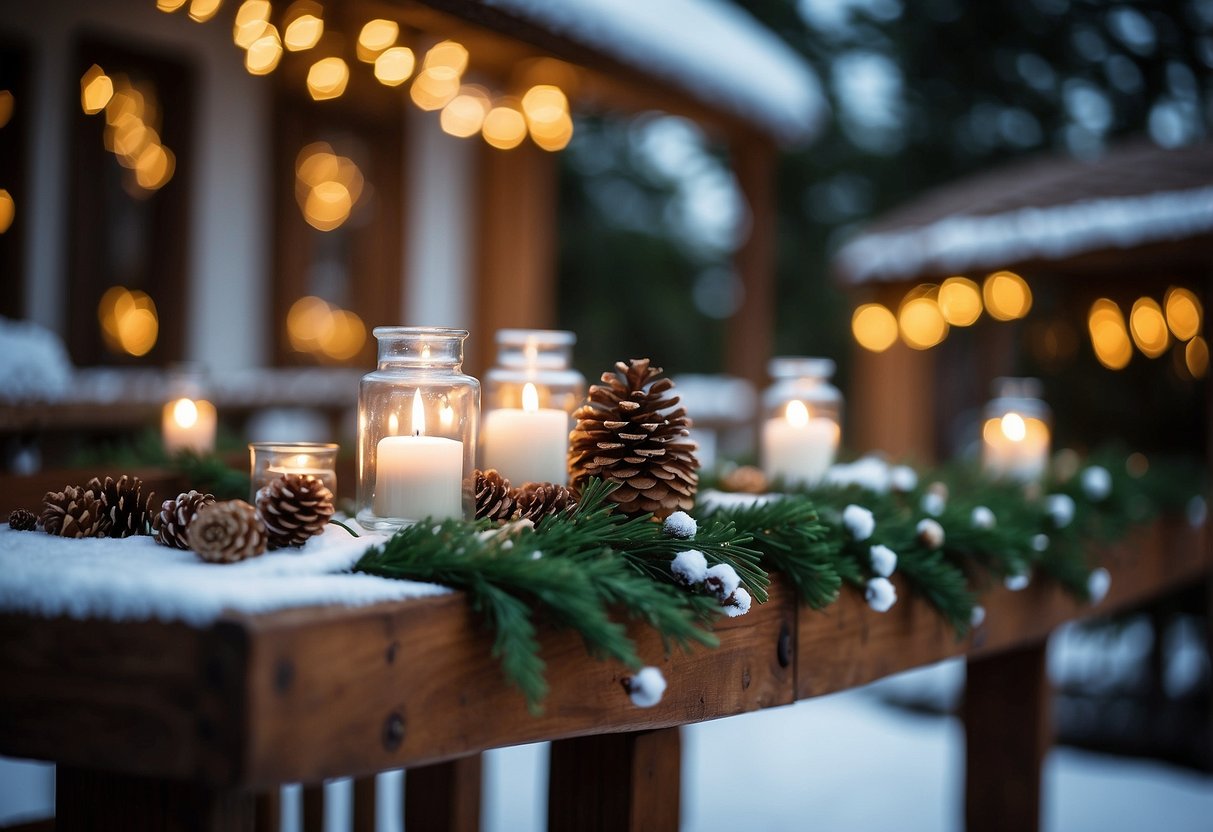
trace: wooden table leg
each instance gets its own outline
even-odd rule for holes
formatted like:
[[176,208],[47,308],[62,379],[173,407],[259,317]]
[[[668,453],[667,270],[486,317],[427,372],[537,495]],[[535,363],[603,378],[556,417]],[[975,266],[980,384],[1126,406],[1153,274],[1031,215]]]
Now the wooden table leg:
[[407,769],[404,779],[404,828],[410,832],[475,832],[480,829],[482,756],[478,754],[444,763]]
[[548,802],[549,810],[548,825],[550,832],[578,832],[640,830],[648,832],[676,832],[679,826],[681,758],[680,730],[676,727],[650,731],[592,736],[552,742]]
[[252,793],[210,788],[198,784],[121,775],[60,765],[56,777],[56,832],[84,830],[91,832],[129,832],[137,829],[146,832],[254,832],[255,798]]
[[1051,743],[1050,700],[1045,658],[1047,645],[1043,643],[968,661],[966,686],[962,710],[966,742],[965,820],[967,830],[1031,832],[1040,828],[1041,772],[1044,758]]

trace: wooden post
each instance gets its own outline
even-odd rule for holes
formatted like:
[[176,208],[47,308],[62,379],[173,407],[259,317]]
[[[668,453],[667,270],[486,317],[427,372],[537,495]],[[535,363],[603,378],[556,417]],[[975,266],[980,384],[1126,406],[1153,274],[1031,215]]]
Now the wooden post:
[[750,211],[750,227],[748,236],[736,254],[736,268],[745,293],[741,306],[728,322],[724,367],[729,374],[747,379],[760,388],[766,383],[766,364],[773,351],[775,324],[775,277],[777,230],[775,178],[778,155],[769,139],[746,135],[735,138],[732,147],[732,160],[734,172]]
[[128,832],[133,829],[150,832],[254,832],[255,800],[253,793],[226,789],[213,789],[193,783],[123,775],[59,765],[56,774],[56,831],[63,832],[86,830],[90,832]]
[[478,754],[449,762],[408,769],[405,774],[404,825],[409,832],[478,832],[480,825],[482,757]]
[[352,785],[352,799],[353,807],[352,832],[375,832],[376,826],[376,778],[374,774],[370,776],[355,778]]
[[679,825],[681,748],[679,729],[675,728],[619,734],[598,735],[554,742],[551,747],[548,829],[552,832],[639,832],[676,832]]
[[1045,663],[1046,643],[1042,641],[1022,648],[968,661],[963,713],[966,741],[965,828],[993,832],[1032,832],[1040,827],[1040,780],[1043,760],[1052,739],[1049,712],[1049,688]]

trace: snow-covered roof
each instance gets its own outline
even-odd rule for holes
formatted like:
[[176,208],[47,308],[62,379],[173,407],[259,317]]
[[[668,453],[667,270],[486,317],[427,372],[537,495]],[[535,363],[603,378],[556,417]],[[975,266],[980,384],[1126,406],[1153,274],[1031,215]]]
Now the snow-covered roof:
[[1015,165],[940,188],[878,219],[840,249],[834,261],[835,273],[845,283],[893,282],[1008,267],[1034,261],[1057,261],[1096,251],[1126,249],[1213,234],[1213,145],[1206,144],[1175,150],[1139,145],[1123,148],[1092,162],[1050,159]]
[[812,136],[827,112],[817,76],[797,53],[745,11],[725,0],[481,0],[484,4],[608,56],[682,89],[701,102],[742,118],[787,144],[801,143]]

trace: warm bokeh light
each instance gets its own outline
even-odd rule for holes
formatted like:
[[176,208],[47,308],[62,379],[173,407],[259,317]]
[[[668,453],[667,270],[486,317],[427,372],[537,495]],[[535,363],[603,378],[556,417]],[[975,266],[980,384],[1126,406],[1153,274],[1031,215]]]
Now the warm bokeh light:
[[261,37],[270,24],[268,23],[272,10],[271,4],[266,0],[246,0],[237,9],[233,25],[233,39],[236,45],[243,49],[247,49],[257,40]]
[[379,54],[395,44],[399,34],[399,26],[395,21],[383,19],[373,19],[364,24],[357,39],[357,55],[360,60],[369,63],[374,62]]
[[343,361],[354,357],[360,352],[366,340],[366,327],[359,316],[349,310],[335,309],[331,316],[331,325],[325,328],[323,337],[319,339],[319,349],[327,357],[336,361]]
[[468,62],[468,50],[461,44],[452,40],[447,40],[439,43],[428,50],[424,59],[423,68],[428,69],[442,67],[452,69],[457,76],[461,76],[465,72]]
[[326,142],[317,142],[305,146],[296,157],[296,197],[306,222],[321,231],[330,231],[339,227],[346,221],[361,195],[364,183],[361,172],[351,159],[336,155]]
[[940,286],[937,301],[941,312],[948,325],[963,327],[971,325],[978,320],[983,310],[981,291],[976,282],[961,276],[955,276],[944,280]]
[[1196,336],[1189,341],[1185,348],[1185,362],[1188,370],[1194,378],[1202,378],[1207,374],[1209,362],[1209,349],[1204,337]]
[[415,56],[412,50],[407,47],[393,46],[379,54],[374,63],[374,74],[377,80],[387,86],[398,86],[410,77],[415,66]]
[[795,427],[802,428],[808,426],[810,415],[807,407],[802,400],[794,399],[787,403],[785,410],[785,417],[788,423]]
[[245,64],[247,71],[254,75],[265,75],[270,73],[278,66],[283,54],[283,48],[276,28],[271,25],[266,27],[262,36],[252,43],[248,48],[245,58]]
[[5,189],[0,189],[0,234],[6,233],[11,226],[15,218],[15,203],[9,192]]
[[155,191],[164,186],[171,178],[175,170],[175,155],[161,144],[150,144],[140,155],[135,164],[135,171],[136,181],[139,186],[149,191]]
[[310,67],[307,78],[307,84],[310,95],[313,99],[318,101],[338,98],[344,93],[349,79],[349,68],[345,61],[338,57],[327,57],[317,61]]
[[928,349],[942,342],[947,335],[949,327],[934,296],[930,295],[921,295],[907,300],[901,305],[898,315],[898,323],[902,341],[913,349],[922,350]]
[[1172,333],[1178,340],[1186,341],[1198,335],[1202,326],[1202,305],[1196,294],[1185,288],[1173,287],[1167,290],[1164,302],[1167,323]]
[[562,114],[554,121],[546,123],[530,123],[530,135],[533,142],[542,149],[553,152],[564,149],[572,139],[574,131],[574,125],[571,117],[567,112]]
[[522,110],[530,123],[550,123],[558,119],[560,115],[568,112],[568,104],[567,97],[558,87],[551,85],[537,85],[532,87],[522,96]]
[[486,91],[476,86],[464,86],[459,93],[443,108],[440,118],[440,124],[443,131],[450,135],[462,138],[473,136],[480,131],[491,108],[491,102]]
[[8,124],[12,117],[15,104],[15,99],[11,91],[4,89],[0,89],[0,129]]
[[292,349],[337,361],[344,361],[354,357],[361,351],[366,341],[366,328],[361,318],[351,311],[338,308],[316,296],[306,296],[293,303],[287,315],[287,333]]
[[1007,321],[1023,318],[1030,311],[1032,304],[1032,293],[1026,281],[1017,274],[1007,271],[999,271],[988,276],[983,284],[982,291],[985,306],[990,315],[998,320]]
[[288,8],[284,18],[283,43],[288,51],[303,51],[314,47],[320,40],[324,33],[323,10],[319,3],[308,0],[298,0]]
[[188,0],[157,0],[157,8],[161,11],[169,13],[177,11],[183,7]]
[[485,141],[492,146],[499,149],[511,149],[518,146],[526,137],[527,133],[526,121],[521,111],[511,106],[503,104],[492,108],[485,117],[482,129],[482,134]]
[[211,19],[219,10],[222,4],[222,0],[191,0],[189,8],[189,17],[196,22],[205,22]]
[[867,303],[856,308],[852,317],[852,332],[856,340],[863,348],[876,353],[885,351],[896,342],[898,335],[898,326],[896,318],[889,309],[879,303]]
[[1132,338],[1139,350],[1149,358],[1158,358],[1165,353],[1170,343],[1170,336],[1162,310],[1157,302],[1147,297],[1142,297],[1135,302],[1130,313],[1129,321]]
[[155,302],[143,291],[132,291],[120,286],[114,286],[104,293],[98,305],[98,318],[106,346],[111,352],[122,353],[137,357],[147,354],[155,345],[158,335],[158,318]]
[[1021,442],[1025,439],[1027,432],[1026,424],[1023,417],[1017,413],[1012,412],[1004,415],[1000,420],[1000,429],[1002,434],[1009,440],[1013,442]]
[[460,86],[460,75],[453,68],[440,66],[423,69],[417,76],[410,87],[410,98],[421,109],[429,111],[441,109],[458,94]]
[[81,103],[84,113],[92,115],[102,111],[110,101],[114,94],[114,85],[112,79],[95,63],[84,74],[81,79]]
[[320,183],[311,189],[306,198],[303,211],[305,219],[308,223],[319,230],[328,231],[336,229],[348,219],[353,206],[352,196],[346,186],[337,181],[326,181]]
[[1114,370],[1121,370],[1130,362],[1132,355],[1132,345],[1122,312],[1116,303],[1104,297],[1094,301],[1088,316],[1088,327],[1093,348],[1098,361],[1106,368]]

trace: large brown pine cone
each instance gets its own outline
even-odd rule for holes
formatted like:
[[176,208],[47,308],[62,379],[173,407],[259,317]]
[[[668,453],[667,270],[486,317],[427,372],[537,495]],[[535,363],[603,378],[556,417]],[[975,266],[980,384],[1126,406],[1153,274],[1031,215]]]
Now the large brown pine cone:
[[475,519],[489,519],[495,521],[507,521],[513,516],[515,508],[515,496],[509,480],[502,477],[495,468],[484,471],[477,469],[474,473]]
[[16,509],[10,513],[8,522],[10,529],[18,531],[27,531],[34,530],[37,524],[38,518],[35,513],[25,509]]
[[256,509],[267,529],[270,548],[301,546],[311,537],[322,534],[334,512],[334,499],[331,490],[319,479],[313,475],[288,473],[276,478],[258,491],[256,499]]
[[231,563],[263,554],[267,546],[267,535],[265,527],[253,506],[241,500],[230,500],[201,507],[189,525],[186,533],[189,546],[202,560],[217,563]]
[[102,499],[105,512],[109,520],[108,536],[119,538],[135,535],[149,534],[156,511],[153,492],[149,492],[145,498],[142,491],[143,483],[139,478],[123,475],[116,480],[107,476],[103,482],[94,476],[84,487]]
[[53,535],[70,538],[105,537],[109,532],[110,520],[106,514],[103,500],[91,490],[80,486],[67,486],[62,492],[47,492],[43,499],[41,521],[46,532]]
[[514,491],[518,519],[526,519],[537,523],[544,517],[558,513],[571,506],[575,506],[577,501],[569,489],[562,485],[551,483],[528,483]]
[[153,533],[157,543],[179,549],[188,550],[187,529],[199,510],[216,502],[214,495],[191,490],[179,494],[176,498],[164,501],[159,512],[153,520]]
[[578,422],[571,436],[569,457],[570,487],[577,494],[592,476],[621,484],[610,496],[624,514],[635,515],[651,512],[660,520],[677,510],[692,509],[698,482],[696,445],[688,439],[690,422],[684,408],[676,408],[678,397],[665,395],[673,388],[673,381],[659,377],[662,369],[652,367],[649,359],[634,359],[627,363],[617,361],[614,372],[603,373],[602,383],[591,386],[587,402],[574,415]]

